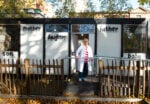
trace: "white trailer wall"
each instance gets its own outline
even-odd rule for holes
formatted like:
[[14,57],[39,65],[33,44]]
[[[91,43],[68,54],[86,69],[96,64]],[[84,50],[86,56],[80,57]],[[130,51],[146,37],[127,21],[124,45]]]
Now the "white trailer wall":
[[[68,48],[69,50],[68,45],[68,32],[62,32],[58,33],[60,32],[56,33],[50,32],[46,32],[46,38],[45,36],[46,46],[46,60],[53,59],[60,59],[64,58],[68,56]],[[64,60],[64,74],[67,74],[68,72],[68,66],[69,68],[68,64],[68,60]],[[49,73],[48,71],[50,70],[45,71],[48,73]],[[53,73],[52,71],[51,73]]]
[[100,56],[116,57],[120,57],[121,53],[121,25],[115,24],[98,24],[97,27],[97,55]]
[[21,36],[20,40],[21,48],[21,54],[20,58],[23,59],[27,58],[32,59],[41,59],[42,61],[43,57],[43,25],[41,24],[21,24],[21,34],[20,32]]
[[[97,56],[112,57],[121,57],[121,25],[117,24],[98,24],[97,27]],[[97,61],[97,73],[99,72],[98,63]],[[104,65],[108,64],[106,63],[108,62],[104,61]],[[111,64],[111,61],[108,63]]]
[[[41,24],[21,24],[20,40],[21,48],[20,50],[21,52],[20,58],[23,60],[27,58],[31,60],[30,62],[32,62],[32,58],[33,59],[35,60],[33,61],[38,60],[38,64],[39,63],[41,62],[39,61],[40,59],[42,63],[43,57],[43,25]],[[35,69],[31,69],[30,72],[31,73],[36,73],[38,72],[36,68]],[[24,72],[26,71],[21,70]]]

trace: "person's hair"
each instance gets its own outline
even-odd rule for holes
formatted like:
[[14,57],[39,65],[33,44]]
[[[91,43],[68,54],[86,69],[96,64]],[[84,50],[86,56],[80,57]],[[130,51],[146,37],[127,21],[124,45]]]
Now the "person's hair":
[[86,37],[85,36],[83,40],[88,39],[86,40],[90,40]]

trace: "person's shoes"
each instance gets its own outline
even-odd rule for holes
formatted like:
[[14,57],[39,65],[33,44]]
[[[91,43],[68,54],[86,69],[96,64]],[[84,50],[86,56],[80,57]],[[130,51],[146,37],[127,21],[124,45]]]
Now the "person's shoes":
[[79,82],[82,82],[82,80],[83,79],[79,78]]

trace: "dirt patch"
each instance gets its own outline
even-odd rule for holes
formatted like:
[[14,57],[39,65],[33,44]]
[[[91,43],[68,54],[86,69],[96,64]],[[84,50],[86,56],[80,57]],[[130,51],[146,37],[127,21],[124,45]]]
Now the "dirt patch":
[[0,104],[147,104],[143,101],[137,102],[125,102],[109,101],[102,101],[88,99],[90,100],[87,99],[85,99],[83,100],[78,98],[70,99],[65,98],[61,99],[60,97],[60,99],[56,98],[57,99],[53,98],[54,99],[50,98],[0,98]]

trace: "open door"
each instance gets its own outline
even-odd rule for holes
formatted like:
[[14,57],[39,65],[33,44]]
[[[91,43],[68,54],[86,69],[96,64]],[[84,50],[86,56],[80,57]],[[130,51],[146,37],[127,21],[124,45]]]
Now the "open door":
[[72,34],[71,43],[72,41],[71,50],[71,58],[72,56],[71,65],[72,72],[76,72],[77,70],[77,66],[76,59],[74,59],[76,55],[76,51],[82,44],[83,46],[83,40],[85,37],[89,39],[89,34]]
[[94,54],[95,44],[95,25],[93,24],[74,24],[72,25],[71,36],[71,49],[70,47],[71,51],[71,58],[72,56],[71,63],[71,67],[70,72],[73,73],[77,71],[77,65],[75,57],[76,53],[76,51],[80,45],[83,45],[83,41],[84,37],[88,38],[89,40],[89,44],[91,47],[93,51]]

